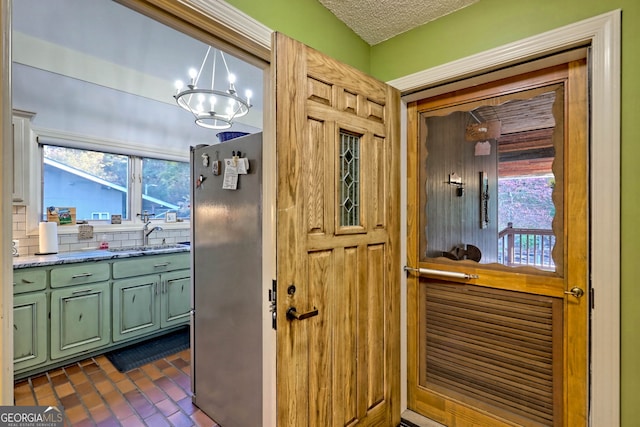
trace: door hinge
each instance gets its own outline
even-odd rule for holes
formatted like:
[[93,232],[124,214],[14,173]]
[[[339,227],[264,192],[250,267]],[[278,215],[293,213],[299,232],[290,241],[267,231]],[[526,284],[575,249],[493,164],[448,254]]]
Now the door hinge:
[[594,288],[590,288],[589,293],[590,293],[589,297],[591,306],[591,310],[594,310],[595,308],[595,292]]
[[277,328],[277,282],[274,278],[272,281],[272,289],[269,289],[268,296],[268,300],[270,304],[270,308],[269,310],[272,314],[272,327],[275,331]]

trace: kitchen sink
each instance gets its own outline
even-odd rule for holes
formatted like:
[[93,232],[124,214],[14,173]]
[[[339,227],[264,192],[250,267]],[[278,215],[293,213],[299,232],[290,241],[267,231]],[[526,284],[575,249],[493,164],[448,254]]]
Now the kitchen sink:
[[158,251],[168,249],[184,248],[188,246],[180,244],[161,244],[159,245],[135,246],[116,247],[107,249],[111,252],[137,252]]

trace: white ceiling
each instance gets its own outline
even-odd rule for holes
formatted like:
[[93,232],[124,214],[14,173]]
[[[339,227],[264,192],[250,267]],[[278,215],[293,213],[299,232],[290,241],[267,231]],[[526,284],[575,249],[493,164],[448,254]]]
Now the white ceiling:
[[318,0],[330,11],[370,45],[374,45],[424,24],[473,4],[480,0]]

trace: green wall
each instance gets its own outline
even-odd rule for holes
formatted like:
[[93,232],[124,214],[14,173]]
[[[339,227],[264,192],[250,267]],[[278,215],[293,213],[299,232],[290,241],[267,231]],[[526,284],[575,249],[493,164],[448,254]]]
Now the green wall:
[[[640,128],[632,125],[640,116],[640,17],[640,0],[481,0],[473,5],[379,44],[371,48],[337,21],[315,0],[277,0],[257,3],[253,0],[227,0],[232,4],[272,28],[296,38],[317,49],[386,81],[458,59],[616,9],[622,9],[622,97],[621,222],[621,268],[622,272],[621,307],[622,356],[621,395],[622,427],[640,426],[640,344],[640,285],[635,283],[640,274],[635,243],[640,241],[640,227],[634,223],[640,218],[640,181],[633,173],[640,161]],[[608,171],[592,171],[597,176]]]

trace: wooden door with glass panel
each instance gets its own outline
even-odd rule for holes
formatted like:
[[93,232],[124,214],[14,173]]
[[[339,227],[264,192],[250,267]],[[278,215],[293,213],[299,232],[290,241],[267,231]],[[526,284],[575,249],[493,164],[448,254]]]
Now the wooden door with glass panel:
[[399,286],[400,272],[399,247],[399,92],[356,70],[278,33],[275,39],[278,191],[277,196],[277,254],[278,260],[277,377],[278,425],[299,427],[334,426],[397,426],[400,421],[400,343]]
[[415,102],[408,107],[409,150],[408,179],[408,263],[411,268],[408,281],[408,407],[446,425],[525,426],[579,426],[587,424],[588,325],[587,90],[585,61],[579,61]]

